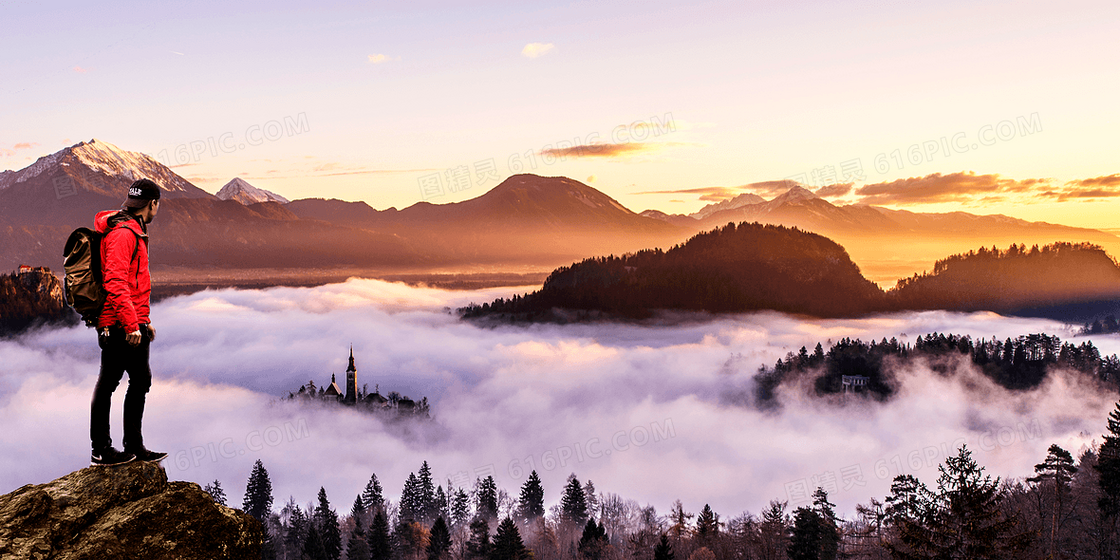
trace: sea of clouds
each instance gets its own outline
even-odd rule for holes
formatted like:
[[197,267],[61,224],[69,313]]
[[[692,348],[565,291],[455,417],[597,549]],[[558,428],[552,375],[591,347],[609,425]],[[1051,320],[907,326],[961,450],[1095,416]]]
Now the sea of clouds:
[[[395,502],[407,476],[427,460],[440,484],[470,488],[477,476],[493,475],[500,488],[515,496],[530,471],[536,469],[544,482],[547,504],[555,504],[568,474],[592,480],[598,490],[653,505],[663,514],[676,498],[691,512],[709,504],[724,517],[760,512],[772,498],[803,506],[814,487],[823,486],[849,517],[857,504],[885,496],[895,474],[914,474],[932,486],[940,463],[964,443],[991,475],[1028,477],[1053,442],[1076,454],[1099,437],[1118,398],[1058,372],[1036,391],[1016,394],[995,386],[963,363],[955,376],[939,376],[916,362],[896,371],[901,391],[887,403],[812,399],[797,387],[784,388],[777,411],[755,407],[752,377],[761,364],[771,365],[788,352],[843,338],[912,340],[921,333],[950,332],[986,338],[1045,332],[1079,343],[1068,326],[1048,320],[940,312],[896,314],[857,319],[821,320],[772,313],[679,317],[651,324],[600,324],[481,327],[456,319],[455,307],[525,292],[527,288],[450,291],[353,278],[345,283],[309,288],[205,291],[156,303],[151,315],[158,332],[150,357],[155,377],[144,418],[147,446],[172,454],[164,463],[170,479],[222,483],[232,505],[239,506],[253,462],[261,460],[270,474],[277,508],[290,497],[307,504],[323,486],[336,509],[345,513],[374,472]],[[88,465],[89,401],[98,370],[99,350],[92,330],[76,327],[31,332],[0,344],[0,493],[48,481]],[[310,380],[322,387],[334,373],[342,387],[351,344],[357,361],[358,384],[431,401],[431,422],[390,423],[346,408],[299,405],[282,400]],[[113,435],[119,446],[124,381],[114,398]],[[1105,354],[1120,353],[1120,336],[1092,338]]]

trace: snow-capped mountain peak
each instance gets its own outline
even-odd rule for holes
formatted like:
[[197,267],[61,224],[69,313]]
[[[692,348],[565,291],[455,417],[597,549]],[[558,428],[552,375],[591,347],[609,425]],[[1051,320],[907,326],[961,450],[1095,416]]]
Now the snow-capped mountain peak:
[[797,185],[772,200],[771,203],[788,203],[797,201],[814,199],[819,197],[811,191],[799,185]]
[[277,202],[282,204],[286,204],[290,201],[282,196],[267,190],[255,187],[239,177],[231,180],[218,191],[216,195],[219,198],[225,200],[234,200],[246,205],[262,202]]
[[88,142],[82,142],[40,158],[30,166],[17,171],[0,174],[0,189],[28,181],[57,166],[68,167],[74,164],[99,174],[131,180],[146,178],[156,181],[165,191],[177,196],[208,196],[208,195],[151,157],[142,153],[123,150],[112,144],[96,139],[92,139]]
[[737,195],[733,198],[715,203],[706,205],[698,211],[689,216],[698,219],[703,219],[716,212],[738,208],[743,206],[765,202],[765,199],[753,193],[745,193]]
[[0,174],[0,189],[4,189],[11,185],[29,180],[56,164],[65,150],[63,150],[39,158],[31,165],[17,171],[6,171]]

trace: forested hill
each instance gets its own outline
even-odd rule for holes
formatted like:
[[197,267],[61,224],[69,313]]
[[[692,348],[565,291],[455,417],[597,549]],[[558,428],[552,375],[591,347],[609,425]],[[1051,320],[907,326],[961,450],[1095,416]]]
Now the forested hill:
[[[667,251],[652,249],[619,257],[611,256],[588,259],[554,271],[538,292],[459,309],[465,318],[495,315],[505,319],[522,320],[578,319],[600,316],[642,318],[650,316],[655,309],[733,312],[772,310],[818,316],[849,316],[882,309],[885,294],[873,283],[865,279],[842,247],[823,236],[780,226],[740,223],[701,233]],[[572,316],[560,316],[554,309],[572,310]]]
[[825,317],[852,316],[881,311],[925,310],[990,311],[1075,320],[1091,319],[1120,306],[1120,265],[1099,246],[1087,243],[1059,243],[1028,249],[1020,243],[1002,251],[994,247],[951,256],[936,262],[932,271],[901,280],[887,293],[863,277],[842,246],[820,235],[786,227],[743,222],[701,233],[667,251],[653,249],[627,255],[592,258],[555,270],[538,292],[459,309],[464,318],[488,317],[505,321],[565,321],[604,318],[648,318],[657,310],[732,312],[769,310]]
[[912,345],[895,339],[865,342],[844,338],[825,350],[819,342],[812,352],[803,346],[798,353],[789,352],[771,368],[762,366],[755,377],[756,402],[763,407],[774,406],[777,386],[806,379],[814,395],[821,396],[844,392],[843,376],[859,376],[865,378],[865,385],[855,390],[883,401],[892,396],[898,385],[893,373],[899,365],[923,359],[927,367],[943,375],[951,375],[961,368],[962,362],[953,360],[954,356],[966,357],[978,371],[1006,389],[1020,391],[1035,390],[1057,368],[1079,376],[1087,383],[1095,383],[1101,390],[1120,391],[1120,361],[1116,354],[1104,355],[1089,340],[1078,344],[1063,342],[1056,336],[1039,333],[1004,339],[973,339],[967,335],[933,333],[917,337]]
[[933,271],[902,280],[888,293],[893,307],[904,309],[988,310],[1002,312],[1024,308],[1092,301],[1104,301],[1120,297],[1120,266],[1099,246],[1086,243],[1056,243],[1040,248],[1036,245],[1029,250],[1023,245],[1013,245],[1004,252],[994,247],[951,256],[936,263]]

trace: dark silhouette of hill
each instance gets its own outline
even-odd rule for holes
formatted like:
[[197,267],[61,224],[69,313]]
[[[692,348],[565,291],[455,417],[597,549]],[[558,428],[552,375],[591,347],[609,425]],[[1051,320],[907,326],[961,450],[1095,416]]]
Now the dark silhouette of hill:
[[1120,322],[1118,322],[1116,316],[1111,314],[1102,319],[1096,319],[1090,322],[1087,322],[1079,333],[1083,335],[1102,334],[1110,334],[1120,332]]
[[769,310],[826,317],[858,315],[881,311],[925,310],[990,311],[1072,319],[1096,315],[1120,298],[1120,267],[1101,247],[1089,244],[1057,243],[1039,248],[1014,245],[1007,251],[984,248],[938,261],[932,272],[900,280],[888,294],[863,277],[841,246],[822,236],[783,226],[739,223],[702,233],[668,251],[653,248],[632,254],[592,258],[555,270],[538,292],[460,309],[463,318],[496,317],[500,319],[540,321],[603,318],[645,318],[658,309],[718,312]]
[[526,296],[460,309],[465,318],[492,316],[517,320],[541,320],[603,316],[645,318],[658,309],[718,312],[771,310],[820,316],[849,316],[882,308],[883,291],[862,276],[843,248],[822,236],[780,226],[740,223],[702,233],[667,251],[652,249],[617,257],[612,256],[589,259],[553,271],[540,290]]
[[1056,243],[1042,247],[1034,246],[1029,250],[1023,245],[1014,245],[1003,251],[993,247],[950,256],[937,262],[932,271],[900,280],[888,294],[894,307],[906,309],[941,309],[967,311],[986,310],[1000,312],[1014,312],[1025,308],[1038,309],[1054,306],[1066,306],[1080,302],[1103,302],[1120,298],[1120,266],[1099,246],[1087,243]]

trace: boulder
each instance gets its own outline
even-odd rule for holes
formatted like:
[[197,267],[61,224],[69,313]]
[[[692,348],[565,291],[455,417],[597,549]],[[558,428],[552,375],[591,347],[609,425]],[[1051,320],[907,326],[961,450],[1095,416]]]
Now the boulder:
[[264,529],[257,520],[241,511],[219,505],[194,482],[168,482],[166,472],[156,463],[134,462],[119,466],[85,468],[45,484],[24,486],[0,498],[0,559],[61,560],[127,558],[192,560],[197,559],[260,559]]

